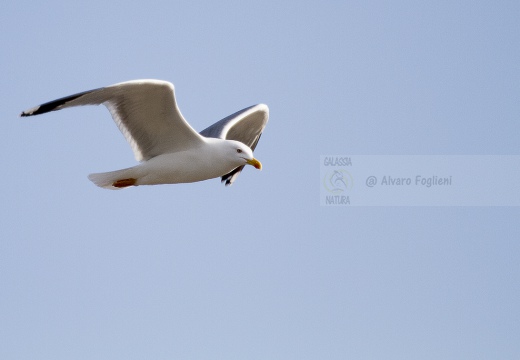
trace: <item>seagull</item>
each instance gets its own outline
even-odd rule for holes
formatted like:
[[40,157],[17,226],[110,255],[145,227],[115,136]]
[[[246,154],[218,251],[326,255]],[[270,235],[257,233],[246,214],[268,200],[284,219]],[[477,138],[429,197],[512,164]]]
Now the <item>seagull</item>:
[[103,104],[107,107],[114,121],[131,146],[135,159],[141,163],[133,167],[110,172],[90,174],[88,178],[99,187],[110,189],[120,189],[132,186],[185,183],[196,182],[219,177],[226,186],[232,185],[246,164],[260,170],[263,166],[252,154],[268,121],[269,111],[265,104],[259,104],[248,107],[226,117],[198,133],[189,124],[182,115],[177,105],[173,84],[166,81],[145,79],[128,81],[75,94],[42,104],[22,112],[20,116],[24,117],[42,114],[75,106]]

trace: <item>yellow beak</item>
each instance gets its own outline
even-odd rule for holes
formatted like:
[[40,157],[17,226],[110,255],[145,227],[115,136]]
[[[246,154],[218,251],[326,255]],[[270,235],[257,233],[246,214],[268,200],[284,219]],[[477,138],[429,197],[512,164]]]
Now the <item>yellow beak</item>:
[[252,160],[247,160],[247,164],[254,166],[256,169],[260,170],[262,169],[262,165],[257,159],[253,158]]

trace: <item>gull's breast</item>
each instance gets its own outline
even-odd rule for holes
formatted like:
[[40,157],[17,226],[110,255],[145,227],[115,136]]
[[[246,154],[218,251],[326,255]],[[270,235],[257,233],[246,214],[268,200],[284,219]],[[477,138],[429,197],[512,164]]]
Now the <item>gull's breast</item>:
[[238,165],[229,162],[212,149],[197,148],[195,149],[172,153],[167,153],[159,155],[145,162],[140,165],[143,175],[138,181],[138,185],[172,184],[196,182],[219,177],[233,170]]

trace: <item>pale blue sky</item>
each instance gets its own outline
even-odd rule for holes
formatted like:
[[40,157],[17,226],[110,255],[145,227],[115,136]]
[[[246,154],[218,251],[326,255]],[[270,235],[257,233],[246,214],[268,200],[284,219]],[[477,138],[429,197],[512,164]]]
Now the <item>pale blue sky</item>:
[[[0,217],[0,359],[516,359],[520,357],[520,234],[519,207],[320,207],[319,159],[326,154],[407,155],[519,155],[520,5],[515,1],[360,2],[244,2],[100,1],[76,2],[51,0],[44,2],[7,1],[0,13],[1,117],[4,135],[0,146],[3,158]],[[77,92],[138,78],[158,78],[175,83],[179,106],[186,119],[198,130],[246,106],[262,102],[270,106],[270,121],[254,154],[265,165],[261,173],[249,167],[229,189],[214,180],[201,183],[134,188],[116,192],[96,188],[86,177],[88,173],[114,170],[136,164],[131,151],[104,107],[75,108],[27,119],[17,117],[25,108]]]

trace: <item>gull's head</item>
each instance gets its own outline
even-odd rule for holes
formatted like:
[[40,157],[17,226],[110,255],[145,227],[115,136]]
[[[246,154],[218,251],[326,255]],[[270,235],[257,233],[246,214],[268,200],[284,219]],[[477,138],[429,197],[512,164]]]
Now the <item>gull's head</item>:
[[236,166],[247,165],[252,165],[257,169],[261,170],[262,164],[258,160],[254,158],[252,150],[246,145],[238,141],[226,140],[228,149],[227,153],[229,157],[233,159],[238,165]]

